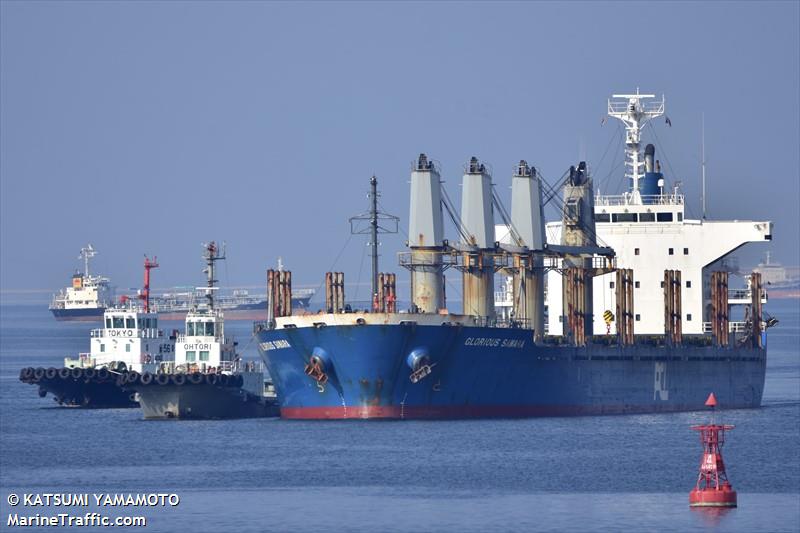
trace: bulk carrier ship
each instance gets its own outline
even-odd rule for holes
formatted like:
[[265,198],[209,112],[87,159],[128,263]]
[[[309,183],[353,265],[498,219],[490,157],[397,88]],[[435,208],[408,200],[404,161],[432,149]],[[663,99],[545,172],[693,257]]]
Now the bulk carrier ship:
[[[638,93],[611,97],[608,115],[622,121],[626,130],[626,171],[631,189],[621,196],[596,196],[585,162],[570,168],[560,197],[548,189],[536,170],[520,160],[513,174],[510,216],[495,194],[488,169],[473,157],[464,169],[460,215],[443,188],[439,170],[423,153],[412,168],[408,251],[400,255],[400,264],[411,273],[411,310],[396,313],[394,276],[373,272],[375,304],[371,312],[351,312],[344,303],[343,273],[326,274],[326,309],[318,314],[295,316],[285,312],[286,289],[269,285],[268,321],[254,324],[260,352],[275,383],[282,417],[329,419],[358,418],[458,418],[649,413],[700,409],[711,390],[727,408],[759,407],[766,369],[766,333],[761,311],[765,296],[758,273],[753,273],[746,291],[729,291],[725,258],[744,243],[771,240],[771,222],[685,220],[683,195],[667,188],[651,145],[642,153],[639,139],[645,123],[664,114],[664,100]],[[444,271],[458,269],[462,275],[463,313],[453,313],[446,307]],[[498,317],[493,304],[495,274],[511,277],[511,310]],[[544,197],[561,203],[562,221],[546,226],[543,217]],[[458,243],[448,242],[443,231],[445,210],[459,232]],[[731,322],[733,306],[744,305],[744,321]],[[494,214],[498,213],[505,223],[496,232]],[[549,306],[545,313],[545,284]]]

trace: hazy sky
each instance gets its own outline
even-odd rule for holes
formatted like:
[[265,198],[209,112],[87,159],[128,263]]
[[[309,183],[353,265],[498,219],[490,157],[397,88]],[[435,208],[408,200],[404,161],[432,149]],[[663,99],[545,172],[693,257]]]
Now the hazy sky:
[[[462,165],[474,154],[491,165],[498,190],[509,207],[510,177],[515,162],[525,157],[553,183],[580,158],[587,158],[602,192],[622,192],[623,182],[617,123],[601,124],[610,94],[636,90],[665,94],[672,127],[656,121],[657,148],[670,181],[682,180],[692,218],[699,218],[699,156],[701,113],[705,113],[709,213],[712,218],[771,219],[776,223],[773,244],[749,245],[742,262],[755,261],[768,249],[784,264],[799,264],[800,11],[798,2],[620,3],[334,2],[2,2],[0,37],[0,289],[61,288],[76,267],[78,250],[89,241],[100,251],[94,266],[123,288],[141,285],[143,254],[157,255],[162,267],[153,274],[156,287],[202,283],[201,243],[213,239],[227,242],[228,260],[219,273],[227,285],[264,285],[265,272],[281,255],[296,284],[318,285],[349,238],[348,217],[365,210],[369,176],[378,175],[384,207],[408,225],[408,179],[411,162],[421,150],[440,162],[450,195],[459,202]],[[354,237],[335,266],[351,281],[369,279],[363,239]],[[406,239],[402,234],[383,238],[383,270],[400,272],[395,257]]]

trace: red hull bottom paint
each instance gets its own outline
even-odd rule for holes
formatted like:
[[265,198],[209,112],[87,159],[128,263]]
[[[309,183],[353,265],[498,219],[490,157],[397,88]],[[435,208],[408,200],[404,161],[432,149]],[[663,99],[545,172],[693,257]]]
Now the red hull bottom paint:
[[[661,407],[649,405],[638,406],[628,405],[566,406],[468,406],[333,406],[311,407],[281,407],[281,417],[285,419],[454,419],[477,418],[518,418],[572,416],[607,415],[687,411],[699,409],[699,406],[677,406]],[[732,406],[732,408],[744,408],[749,406]]]
[[692,490],[689,497],[690,507],[737,507],[737,495],[736,491],[730,490],[719,490],[710,489],[706,490]]

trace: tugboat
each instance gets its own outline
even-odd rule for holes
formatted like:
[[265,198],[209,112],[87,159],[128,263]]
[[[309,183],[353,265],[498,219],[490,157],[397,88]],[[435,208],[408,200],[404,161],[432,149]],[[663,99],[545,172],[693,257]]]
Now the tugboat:
[[96,250],[90,244],[81,249],[80,257],[84,262],[84,273],[77,272],[73,275],[71,285],[54,296],[49,308],[57,321],[93,321],[101,319],[106,308],[112,307],[114,298],[114,291],[109,279],[102,276],[90,275],[89,266],[89,260],[97,254]]
[[19,378],[22,382],[38,386],[40,397],[46,397],[49,392],[59,405],[90,408],[109,408],[138,407],[134,395],[117,385],[117,377],[124,372],[145,373],[155,371],[161,364],[174,358],[175,346],[175,335],[169,336],[159,329],[157,314],[149,310],[149,270],[159,265],[145,257],[145,286],[141,296],[144,305],[123,297],[119,305],[105,310],[103,317],[103,328],[91,330],[90,352],[81,354],[76,358],[65,358],[63,368],[22,368]]
[[262,362],[243,362],[236,351],[237,343],[224,334],[224,313],[215,307],[214,296],[216,280],[214,276],[215,262],[225,258],[215,243],[207,243],[204,256],[207,266],[204,271],[207,275],[206,304],[190,311],[186,317],[184,334],[177,337],[174,361],[162,363],[156,372],[128,372],[120,375],[117,382],[127,390],[136,392],[145,419],[223,419],[279,416],[279,411],[275,391],[271,383],[266,381]]

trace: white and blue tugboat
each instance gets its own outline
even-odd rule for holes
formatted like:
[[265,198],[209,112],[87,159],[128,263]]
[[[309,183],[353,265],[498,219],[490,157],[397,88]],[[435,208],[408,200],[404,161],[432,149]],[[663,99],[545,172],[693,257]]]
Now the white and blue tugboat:
[[[150,311],[148,297],[150,287],[146,286],[142,297],[143,303],[125,299],[119,306],[106,309],[103,315],[103,328],[91,330],[90,351],[75,358],[65,358],[63,368],[23,368],[20,373],[20,381],[38,386],[40,396],[45,397],[49,392],[59,405],[98,408],[136,407],[137,403],[131,392],[120,388],[118,378],[128,372],[134,372],[140,375],[156,371],[160,365],[173,360],[175,351],[175,335],[170,335],[158,328],[158,315]],[[158,265],[145,259],[146,271]]]
[[113,306],[114,290],[108,278],[96,275],[91,275],[89,269],[89,260],[98,253],[90,244],[81,249],[79,258],[84,260],[84,273],[76,272],[72,277],[71,286],[67,287],[54,296],[49,308],[56,320],[63,321],[99,321],[103,316],[105,310]]
[[222,419],[278,416],[279,412],[274,389],[266,379],[261,361],[242,361],[236,350],[237,343],[225,334],[223,312],[215,308],[214,295],[215,288],[214,263],[224,258],[215,243],[207,244],[205,253],[207,281],[205,304],[190,311],[186,317],[184,334],[177,337],[175,360],[161,364],[157,370],[143,373],[129,372],[119,378],[125,390],[136,391],[145,419]]

